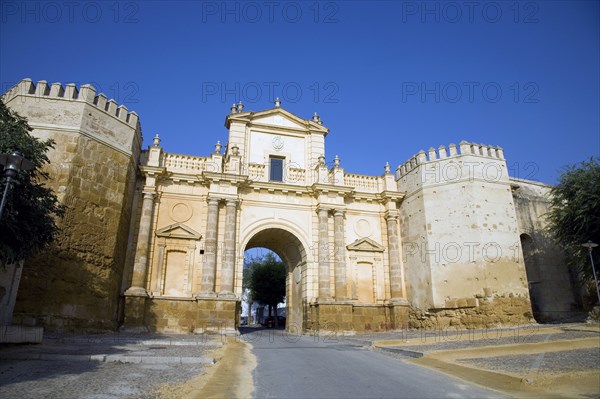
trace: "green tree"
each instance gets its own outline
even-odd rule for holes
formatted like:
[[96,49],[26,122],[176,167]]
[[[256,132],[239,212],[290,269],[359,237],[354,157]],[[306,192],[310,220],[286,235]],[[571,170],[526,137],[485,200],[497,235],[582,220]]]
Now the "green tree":
[[[269,316],[271,316],[273,308],[276,308],[279,303],[283,302],[285,298],[286,282],[286,272],[282,263],[270,252],[261,257],[252,258],[245,264],[244,287],[249,289],[250,293],[250,299],[261,304],[269,306]],[[275,323],[278,324],[276,316]]]
[[[587,296],[587,301],[595,300],[596,296],[593,279],[593,274],[587,249],[580,244],[590,241],[600,244],[600,158],[594,157],[587,161],[581,162],[580,164],[567,166],[559,178],[559,182],[552,190],[551,206],[548,215],[549,229],[564,249],[567,256],[567,261],[569,265],[577,274],[581,283],[586,286]],[[600,266],[600,249],[593,250],[594,263]]]
[[[7,202],[0,223],[0,264],[8,264],[25,259],[48,245],[53,239],[58,230],[55,218],[63,215],[63,209],[53,191],[41,182],[49,176],[43,170],[43,165],[50,163],[46,153],[55,143],[51,140],[39,140],[29,133],[32,129],[28,124],[26,119],[13,112],[0,100],[0,153],[20,152],[36,166],[30,171],[20,172],[13,182],[9,192]],[[6,181],[1,165],[0,168],[0,195],[4,192]]]

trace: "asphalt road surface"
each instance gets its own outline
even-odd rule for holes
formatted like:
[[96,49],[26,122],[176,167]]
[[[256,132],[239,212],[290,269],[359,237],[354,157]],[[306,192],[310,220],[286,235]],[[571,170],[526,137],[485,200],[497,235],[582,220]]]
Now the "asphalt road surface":
[[252,353],[257,357],[257,366],[253,374],[256,398],[500,398],[505,396],[500,394],[436,372],[426,368],[406,363],[399,359],[345,342],[330,336],[304,336],[290,335],[282,330],[248,330],[242,332],[242,338],[253,345]]

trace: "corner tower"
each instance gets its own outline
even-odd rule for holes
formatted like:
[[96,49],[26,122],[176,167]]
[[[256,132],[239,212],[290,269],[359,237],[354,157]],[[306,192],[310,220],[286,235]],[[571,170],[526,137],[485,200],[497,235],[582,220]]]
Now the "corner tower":
[[446,327],[450,325],[473,327],[484,327],[491,322],[505,324],[527,323],[532,316],[524,264],[519,241],[519,229],[506,162],[501,148],[482,145],[462,141],[458,147],[452,143],[449,147],[430,148],[428,152],[421,151],[399,167],[396,173],[399,190],[407,193],[400,207],[402,238],[407,275],[408,295],[414,307],[430,313],[427,317],[421,312],[413,313],[413,327]]
[[49,329],[62,330],[114,330],[118,324],[119,292],[123,271],[138,159],[142,137],[137,114],[96,92],[92,86],[54,83],[50,85],[45,81],[34,83],[29,79],[24,79],[1,97],[8,107],[27,119],[35,137],[55,140],[55,147],[47,154],[51,162],[48,166],[49,180],[45,183],[54,190],[66,210],[64,217],[58,223],[61,230],[54,247],[34,258],[26,260],[14,315],[15,321],[25,324],[43,325]]

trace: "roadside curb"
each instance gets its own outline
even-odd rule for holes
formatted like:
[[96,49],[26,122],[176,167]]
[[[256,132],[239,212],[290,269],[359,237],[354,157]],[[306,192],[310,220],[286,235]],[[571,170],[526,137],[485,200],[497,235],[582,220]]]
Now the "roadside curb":
[[364,340],[351,338],[342,338],[339,340],[347,343],[356,345],[381,351],[388,352],[401,355],[412,358],[420,358],[428,355],[426,352],[423,352],[411,350],[400,347],[395,347],[379,346],[378,343],[383,341]]
[[3,354],[3,360],[22,360],[67,361],[95,362],[116,363],[133,363],[156,364],[216,364],[215,358],[199,357],[158,356],[137,356],[115,355],[100,354],[88,355],[74,355],[54,354],[32,353],[14,353],[12,354]]
[[375,346],[373,347],[381,351],[392,352],[390,353],[399,354],[407,357],[416,358],[421,358],[427,356],[427,352],[422,352],[405,349],[402,348],[386,347]]
[[224,343],[219,341],[203,341],[181,340],[168,340],[162,339],[156,340],[125,338],[45,338],[42,343],[46,342],[49,343],[63,343],[84,344],[88,343],[99,344],[124,344],[129,345],[152,346],[160,345],[173,346],[200,346],[219,347],[224,345]]
[[338,340],[344,342],[362,346],[367,347],[369,347],[373,346],[376,341],[369,340],[365,340],[350,338],[342,337],[338,337]]

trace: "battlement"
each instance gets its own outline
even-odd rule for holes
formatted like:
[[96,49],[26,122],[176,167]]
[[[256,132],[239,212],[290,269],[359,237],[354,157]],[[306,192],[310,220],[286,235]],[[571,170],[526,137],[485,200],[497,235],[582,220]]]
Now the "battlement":
[[472,155],[486,158],[490,158],[504,160],[504,153],[502,148],[498,146],[493,146],[468,142],[463,140],[457,146],[451,142],[447,148],[443,145],[439,146],[437,150],[431,146],[427,152],[421,150],[416,154],[396,169],[396,178],[398,179],[411,171],[420,165],[439,160],[467,155]]
[[84,102],[118,119],[132,127],[137,128],[139,119],[137,113],[133,111],[130,112],[124,105],[119,105],[112,99],[108,100],[106,96],[102,93],[97,94],[95,88],[88,84],[83,85],[78,89],[74,83],[65,84],[64,88],[61,83],[52,83],[50,86],[45,80],[39,81],[35,85],[30,78],[25,78],[1,96],[5,103],[18,96],[22,96],[35,97],[41,99],[53,99]]

